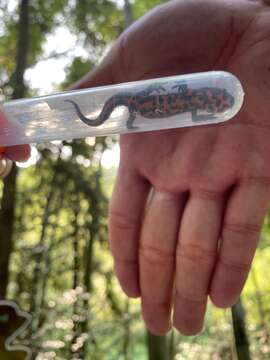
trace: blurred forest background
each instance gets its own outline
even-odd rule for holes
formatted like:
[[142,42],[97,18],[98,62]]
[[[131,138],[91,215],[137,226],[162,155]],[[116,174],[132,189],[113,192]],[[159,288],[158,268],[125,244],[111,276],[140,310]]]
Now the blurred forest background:
[[[0,299],[12,299],[33,316],[30,326],[16,341],[31,347],[33,351],[33,359],[145,360],[195,359],[270,359],[269,337],[270,327],[269,309],[270,305],[270,252],[269,241],[270,223],[266,220],[261,241],[248,282],[240,301],[232,310],[219,310],[209,305],[203,334],[195,337],[184,337],[176,331],[162,337],[155,337],[147,332],[141,319],[139,300],[128,300],[121,291],[112,270],[112,261],[107,242],[107,209],[117,168],[113,159],[117,154],[116,139],[108,137],[68,142],[55,142],[32,147],[32,158],[26,164],[17,166],[0,186],[1,201],[0,216]],[[1,100],[21,98],[62,90],[98,64],[110,45],[127,26],[161,1],[155,0],[34,0],[0,0],[0,76]],[[49,63],[55,71],[49,71]]]

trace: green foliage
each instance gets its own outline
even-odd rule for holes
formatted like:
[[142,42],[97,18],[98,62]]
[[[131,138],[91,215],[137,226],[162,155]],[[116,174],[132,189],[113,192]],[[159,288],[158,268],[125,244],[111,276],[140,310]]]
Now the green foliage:
[[79,57],[75,57],[72,62],[69,66],[67,66],[65,70],[67,75],[65,81],[62,83],[60,88],[63,90],[67,88],[70,85],[74,83],[79,79],[81,78],[92,69],[94,65],[93,64],[90,60],[85,60]]
[[72,10],[72,14],[73,14],[71,23],[77,33],[83,34],[84,42],[85,46],[94,45],[92,46],[105,45],[109,41],[115,39],[124,28],[124,26],[121,17],[121,9],[118,8],[115,2],[108,0],[77,0],[73,9]]
[[165,1],[153,0],[149,0],[145,1],[141,0],[136,0],[133,5],[134,17],[136,19],[140,18],[142,16],[148,11],[152,9],[157,6],[162,5],[160,4],[165,3]]
[[30,49],[29,64],[36,63],[38,56],[42,54],[42,47],[46,38],[47,34],[52,32],[55,27],[61,25],[62,21],[61,17],[66,7],[68,0],[61,0],[55,1],[51,0],[45,1],[39,0],[35,0],[30,2],[30,30],[31,34],[30,41]]
[[[30,23],[30,36],[29,41],[30,49],[28,59],[28,65],[36,64],[38,57],[43,53],[43,45],[46,40],[47,34],[52,32],[55,27],[61,24],[61,18],[58,17],[62,14],[69,0],[48,1],[36,0],[32,0],[29,5]],[[4,14],[3,12],[4,18],[2,33],[0,37],[0,80],[11,76],[16,66],[16,55],[18,31],[19,12],[17,6],[14,11],[10,12],[9,13],[6,7]]]

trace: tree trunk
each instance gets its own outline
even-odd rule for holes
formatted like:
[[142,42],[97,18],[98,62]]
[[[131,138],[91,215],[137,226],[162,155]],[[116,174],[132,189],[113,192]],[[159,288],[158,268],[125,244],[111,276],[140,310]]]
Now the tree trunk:
[[175,342],[175,336],[174,329],[172,329],[171,332],[169,342],[169,358],[170,360],[174,359],[175,355],[176,355]]
[[129,305],[129,299],[126,299],[125,314],[124,330],[125,330],[124,336],[123,351],[123,356],[124,360],[131,360],[131,355],[130,357],[131,350],[130,352],[131,334],[130,325],[131,323]]
[[[12,170],[4,182],[3,194],[1,202],[0,219],[0,298],[5,298],[6,296],[9,278],[9,268],[10,258],[13,247],[13,237],[15,213],[16,193],[16,187],[17,169],[15,165],[14,165]],[[16,61],[16,68],[13,75],[13,80],[12,84],[13,88],[13,94],[12,98],[15,99],[20,98],[25,96],[26,88],[24,81],[24,75],[27,65],[27,57],[29,48],[28,44],[29,40],[29,0],[21,0],[18,27],[18,37]]]
[[129,0],[124,0],[124,10],[125,24],[125,28],[129,27],[132,24],[133,20],[133,11],[132,6]]
[[50,208],[54,190],[52,186],[48,195],[46,205],[44,211],[42,223],[42,227],[39,241],[37,246],[38,252],[35,258],[35,267],[33,272],[32,287],[31,294],[30,309],[30,313],[35,313],[38,306],[39,289],[40,287],[42,275],[44,255],[45,249],[45,240],[47,229],[49,222]]
[[[73,232],[72,237],[73,257],[73,289],[76,289],[79,285],[79,275],[80,267],[79,246],[79,239],[78,235],[79,229],[78,221],[79,209],[79,200],[77,197],[76,201],[77,200],[74,206],[73,213],[74,211]],[[76,310],[74,307],[74,311],[76,314]],[[76,301],[75,304],[77,303]]]
[[257,278],[256,273],[254,268],[252,268],[251,271],[251,278],[254,285],[255,291],[255,295],[257,303],[259,316],[260,317],[261,327],[263,331],[262,342],[262,344],[268,344],[269,342],[269,329],[267,323],[267,318],[266,313],[263,302],[262,297]]
[[[42,280],[40,299],[40,309],[43,310],[45,306],[46,296],[48,281],[50,275],[51,265],[51,254],[53,247],[55,238],[54,237],[54,233],[58,226],[58,221],[57,219],[53,221],[55,222],[54,223],[50,222],[50,230],[51,236],[48,236],[49,240],[49,244],[48,245],[45,249],[44,258],[44,268]],[[55,197],[58,196],[60,200],[57,203],[55,208],[50,212],[53,214],[57,214],[61,209],[63,204],[63,200],[65,195],[63,190],[61,190],[58,195],[56,192]],[[38,328],[42,327],[43,322],[43,318],[39,318],[38,324]],[[55,184],[52,184],[52,187],[57,188],[56,179],[55,180]],[[58,171],[57,165],[54,171]]]
[[[93,253],[94,237],[95,235],[93,231],[92,225],[90,225],[89,237],[85,248],[84,275],[84,291],[89,294],[91,294],[92,288],[92,282],[93,260]],[[89,301],[87,298],[83,300],[83,315],[84,319],[81,325],[81,333],[86,334],[92,335],[91,330],[88,323],[90,310],[89,305]],[[87,359],[87,341],[85,341],[79,353],[80,359]],[[94,345],[96,344],[94,337],[91,340]]]
[[16,68],[12,78],[12,84],[14,89],[12,98],[16,99],[24,97],[26,94],[26,88],[24,80],[24,74],[27,67],[27,62],[29,47],[29,6],[30,0],[21,0],[20,5],[20,17],[18,27],[18,40],[17,47],[16,64]]
[[[84,263],[84,276],[83,280],[84,290],[86,293],[91,294],[92,290],[92,276],[93,270],[94,248],[94,242],[95,238],[99,232],[99,219],[101,215],[98,196],[102,193],[101,190],[101,163],[100,168],[97,172],[95,181],[93,185],[93,194],[90,200],[91,223],[89,225],[89,235],[87,243],[84,252],[85,256]],[[85,299],[83,302],[83,310],[84,320],[81,325],[81,333],[88,334],[91,336],[91,341],[94,346],[97,346],[94,335],[89,327],[89,314],[91,310],[89,307],[89,300]],[[87,359],[87,342],[86,340],[79,354],[81,359]]]
[[246,332],[245,319],[245,311],[240,298],[239,300],[232,308],[232,314],[233,326],[235,343],[237,355],[238,360],[250,360],[251,358],[249,348],[249,344],[248,337]]
[[32,333],[36,332],[39,326],[40,322],[40,315],[42,310],[41,306],[42,298],[44,295],[42,290],[44,281],[44,278],[48,275],[45,273],[49,270],[46,267],[46,260],[48,249],[48,244],[46,244],[46,239],[47,233],[49,226],[49,218],[52,211],[52,202],[54,198],[56,189],[56,184],[58,175],[58,171],[57,166],[53,170],[54,172],[51,181],[49,185],[49,191],[47,195],[46,203],[43,214],[40,237],[37,246],[38,251],[35,257],[35,266],[33,271],[32,286],[30,294],[30,307],[29,312],[33,315],[33,319],[31,323],[31,329]]
[[12,242],[14,220],[15,200],[16,179],[17,175],[17,168],[14,166],[10,174],[4,181],[3,195],[1,203],[0,218],[0,299],[6,297],[7,288],[9,279],[9,267],[10,257],[12,250],[13,245]]
[[147,338],[148,356],[148,360],[169,360],[168,349],[167,339],[166,335],[162,336],[158,336],[151,334],[148,330],[147,332]]
[[[73,229],[72,237],[73,257],[73,283],[72,288],[75,290],[79,285],[80,258],[79,255],[79,235],[78,237],[79,229],[78,219],[79,211],[79,199],[76,195],[75,201],[73,205],[73,214],[74,218],[72,223]],[[80,321],[75,321],[74,323],[72,339],[70,345],[70,356],[73,357],[78,354],[72,350],[74,344],[76,344],[77,339],[80,334]],[[79,299],[77,298],[73,305],[73,315],[79,315],[78,311]]]
[[120,306],[119,300],[113,289],[112,278],[113,278],[113,274],[112,272],[108,272],[104,274],[104,275],[106,279],[106,296],[109,303],[112,311],[114,312],[115,316],[121,318],[123,315],[123,311]]

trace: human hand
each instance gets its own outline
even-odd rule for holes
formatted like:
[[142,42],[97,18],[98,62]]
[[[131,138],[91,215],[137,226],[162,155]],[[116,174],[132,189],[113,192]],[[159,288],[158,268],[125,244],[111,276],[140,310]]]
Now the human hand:
[[[25,161],[29,158],[30,154],[30,146],[28,145],[21,145],[17,146],[5,147],[0,147],[0,178],[3,178],[2,179],[8,175],[12,167],[12,161],[16,161],[21,162]],[[3,113],[3,112],[0,111],[0,126],[5,124],[8,121]]]
[[141,297],[143,318],[153,334],[165,334],[171,327],[171,312],[173,308],[173,324],[178,330],[187,335],[197,334],[202,328],[208,295],[217,307],[229,307],[237,301],[246,280],[258,241],[260,231],[270,197],[270,168],[269,164],[270,142],[269,122],[270,104],[270,11],[261,1],[235,0],[218,1],[212,0],[172,1],[155,9],[133,25],[121,36],[100,66],[73,87],[76,88],[95,86],[171,75],[213,70],[228,70],[240,78],[246,94],[244,107],[234,119],[224,124],[120,136],[121,156],[119,169],[110,208],[109,229],[110,244],[114,259],[116,273],[123,289],[130,297]]

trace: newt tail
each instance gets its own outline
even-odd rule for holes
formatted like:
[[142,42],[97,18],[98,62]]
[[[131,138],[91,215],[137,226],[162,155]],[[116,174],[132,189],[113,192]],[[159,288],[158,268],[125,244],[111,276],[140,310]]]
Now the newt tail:
[[69,103],[73,104],[74,107],[79,118],[86,124],[93,127],[102,125],[110,116],[114,109],[119,106],[129,106],[129,96],[125,94],[121,95],[119,94],[115,96],[113,96],[107,100],[101,112],[96,118],[92,119],[88,118],[84,115],[76,102],[72,100],[65,100],[65,102],[69,102]]

